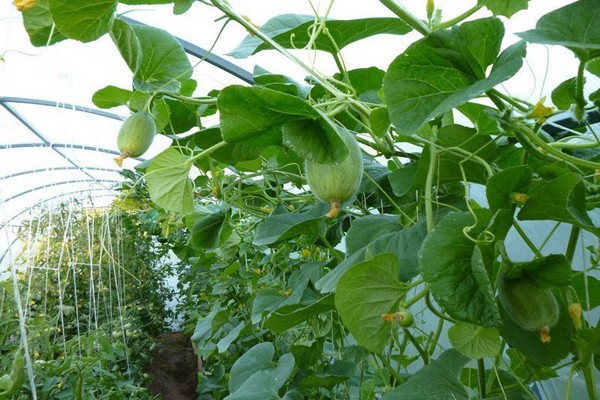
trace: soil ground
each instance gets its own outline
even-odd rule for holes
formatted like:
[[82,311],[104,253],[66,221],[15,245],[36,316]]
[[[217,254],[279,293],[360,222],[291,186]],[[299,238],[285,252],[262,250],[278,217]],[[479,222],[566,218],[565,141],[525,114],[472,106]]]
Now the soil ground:
[[156,345],[152,352],[152,362],[148,367],[146,371],[150,376],[150,380],[149,389],[152,394],[160,394],[162,400],[196,400],[197,396],[196,391],[198,367],[198,359],[193,350],[191,342],[189,337],[181,333],[164,333],[159,336],[156,341]]

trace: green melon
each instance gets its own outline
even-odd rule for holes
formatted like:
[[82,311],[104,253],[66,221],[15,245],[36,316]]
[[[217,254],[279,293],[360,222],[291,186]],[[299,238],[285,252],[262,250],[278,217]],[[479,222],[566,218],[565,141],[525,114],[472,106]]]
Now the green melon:
[[515,279],[511,280],[500,277],[498,285],[498,295],[500,302],[508,314],[518,325],[527,330],[540,333],[541,340],[546,343],[550,341],[550,337],[549,332],[551,327],[557,323],[559,318],[559,306],[556,298],[550,289],[543,289],[536,286],[529,280],[525,278]]
[[335,217],[338,213],[342,204],[353,197],[356,193],[359,187],[362,178],[363,168],[362,154],[359,146],[353,135],[345,129],[340,129],[340,135],[348,149],[348,153],[345,159],[337,164],[323,164],[310,160],[306,160],[305,166],[305,170],[307,181],[314,195],[321,200],[331,204],[331,209],[328,214],[330,218]]
[[117,145],[122,154],[114,159],[120,167],[124,159],[131,157],[138,157],[144,154],[150,147],[155,137],[157,128],[154,119],[150,113],[142,111],[143,112],[137,112],[128,117],[123,123],[120,129],[117,139]]

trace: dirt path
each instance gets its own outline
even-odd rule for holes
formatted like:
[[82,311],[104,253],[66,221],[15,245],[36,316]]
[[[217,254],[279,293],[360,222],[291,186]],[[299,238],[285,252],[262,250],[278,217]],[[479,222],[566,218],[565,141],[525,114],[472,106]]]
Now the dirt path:
[[160,335],[157,339],[157,343],[152,352],[152,362],[146,371],[151,376],[149,388],[152,394],[160,394],[163,400],[197,400],[197,394],[196,394],[198,363],[197,358],[193,351],[190,338],[180,333],[167,333]]

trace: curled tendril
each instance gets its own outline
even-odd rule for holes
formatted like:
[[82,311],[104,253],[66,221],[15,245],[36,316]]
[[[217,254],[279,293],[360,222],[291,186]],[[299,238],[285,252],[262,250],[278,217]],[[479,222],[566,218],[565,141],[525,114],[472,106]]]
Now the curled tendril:
[[477,221],[474,225],[465,227],[462,229],[463,235],[476,244],[490,244],[494,242],[496,238],[494,234],[487,230],[482,231],[480,234],[481,239],[472,237],[469,232],[476,227]]

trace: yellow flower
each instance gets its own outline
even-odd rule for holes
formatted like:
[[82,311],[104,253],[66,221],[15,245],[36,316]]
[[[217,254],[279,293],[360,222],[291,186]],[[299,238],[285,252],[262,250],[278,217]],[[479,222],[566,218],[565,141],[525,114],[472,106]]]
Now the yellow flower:
[[546,119],[552,115],[555,110],[555,107],[545,107],[544,103],[546,99],[546,96],[544,96],[536,103],[533,109],[528,116],[528,117],[537,119],[537,123],[542,123],[546,121]]
[[28,10],[32,8],[36,5],[36,0],[14,0],[13,3],[20,12]]
[[571,318],[575,327],[579,330],[582,326],[582,309],[581,304],[577,303],[573,303],[568,306],[568,311]]

